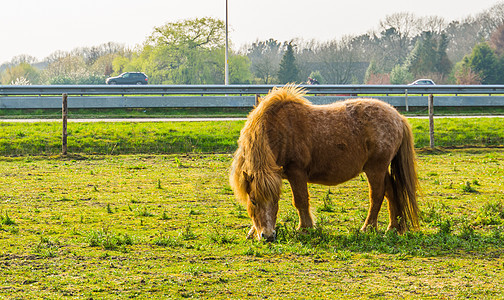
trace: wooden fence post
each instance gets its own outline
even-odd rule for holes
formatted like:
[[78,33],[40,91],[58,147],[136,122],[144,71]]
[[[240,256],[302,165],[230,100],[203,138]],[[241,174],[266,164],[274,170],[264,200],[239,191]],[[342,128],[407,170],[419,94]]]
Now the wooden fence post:
[[67,129],[68,109],[67,100],[68,96],[65,92],[63,95],[62,93],[62,124],[63,122],[62,129],[62,155],[67,155]]
[[430,148],[434,148],[434,111],[433,94],[430,94],[428,97],[428,104],[429,124],[429,130],[430,144]]

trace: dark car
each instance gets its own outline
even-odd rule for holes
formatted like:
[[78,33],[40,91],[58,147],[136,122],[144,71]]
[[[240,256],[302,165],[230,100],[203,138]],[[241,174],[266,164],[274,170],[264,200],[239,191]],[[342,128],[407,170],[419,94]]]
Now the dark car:
[[148,84],[148,78],[144,73],[138,72],[125,72],[120,75],[115,77],[111,77],[106,79],[106,84],[112,85],[119,84],[130,84],[135,85]]

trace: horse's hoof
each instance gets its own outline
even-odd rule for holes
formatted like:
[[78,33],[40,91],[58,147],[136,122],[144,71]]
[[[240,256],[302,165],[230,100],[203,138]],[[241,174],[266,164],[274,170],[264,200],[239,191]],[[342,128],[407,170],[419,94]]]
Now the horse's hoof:
[[253,239],[255,234],[256,229],[254,228],[256,227],[252,226],[247,235],[247,239]]

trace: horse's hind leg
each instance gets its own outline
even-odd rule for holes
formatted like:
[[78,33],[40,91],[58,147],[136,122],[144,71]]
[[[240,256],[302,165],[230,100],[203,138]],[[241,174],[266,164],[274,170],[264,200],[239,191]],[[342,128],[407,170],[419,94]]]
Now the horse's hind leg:
[[286,173],[289,182],[291,186],[293,197],[293,203],[298,211],[299,217],[299,225],[298,229],[306,228],[310,228],[314,226],[313,218],[310,211],[309,198],[308,190],[307,185],[307,176],[301,171],[293,171],[291,170]]
[[367,217],[361,229],[363,231],[370,229],[378,230],[377,229],[378,214],[382,205],[385,194],[385,176],[387,174],[382,172],[378,173],[365,172],[368,178],[370,205]]
[[387,173],[385,180],[386,189],[385,192],[388,201],[389,219],[389,224],[387,230],[396,229],[400,233],[404,232],[404,227],[401,223],[405,220],[400,220],[401,212],[401,207],[396,195],[394,188],[393,181],[391,175]]

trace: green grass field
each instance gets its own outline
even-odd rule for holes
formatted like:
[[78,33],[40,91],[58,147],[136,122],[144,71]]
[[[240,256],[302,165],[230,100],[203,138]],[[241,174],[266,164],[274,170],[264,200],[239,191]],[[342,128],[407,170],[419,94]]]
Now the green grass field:
[[[235,108],[232,107],[228,108],[129,108],[107,109],[69,109],[69,119],[90,118],[94,119],[105,118],[158,118],[171,117],[169,118],[186,117],[246,117],[252,108]],[[0,109],[0,119],[61,119],[61,109]],[[481,115],[504,115],[504,108],[500,107],[435,107],[435,114],[440,116]],[[427,107],[410,107],[409,111],[405,112],[405,108],[399,108],[403,114],[414,116],[424,116],[428,115],[428,111]]]
[[[228,121],[226,122],[182,122],[160,123],[153,122],[141,123],[131,123],[127,122],[115,123],[100,122],[96,123],[68,123],[68,152],[75,154],[157,154],[190,153],[230,153],[234,151],[240,130],[245,121]],[[8,156],[27,155],[58,155],[61,151],[61,122],[17,123],[0,123],[0,155]],[[494,146],[504,145],[504,123],[502,118],[472,118],[466,119],[444,118],[435,120],[435,147]],[[427,119],[410,119],[415,137],[415,147],[420,148],[429,146],[429,124]]]
[[385,233],[388,215],[385,204],[380,212],[379,232],[362,233],[358,230],[362,224],[368,208],[366,179],[363,175],[337,187],[310,185],[312,209],[317,219],[317,227],[304,236],[296,233],[297,215],[291,204],[290,186],[284,182],[278,221],[278,241],[269,244],[244,239],[251,223],[245,209],[235,201],[226,178],[242,122],[116,123],[69,123],[69,156],[59,156],[61,123],[0,123],[0,298],[12,299],[65,298],[92,299],[154,298],[175,299],[189,298],[226,299],[350,298],[504,299],[504,164],[504,125],[501,119],[476,119],[436,119],[436,149],[428,149],[428,120],[411,119],[417,149],[420,185],[421,231],[398,235],[393,232]]
[[266,298],[429,298],[433,299],[464,298],[502,298],[504,287],[504,201],[502,182],[504,175],[504,150],[483,148],[445,151],[420,151],[418,155],[419,175],[422,190],[419,202],[421,210],[421,230],[400,235],[384,232],[388,217],[385,204],[380,214],[379,233],[359,233],[368,205],[366,179],[361,176],[337,187],[310,185],[313,211],[317,217],[318,227],[306,235],[299,235],[295,230],[297,219],[288,184],[284,184],[278,223],[278,241],[270,244],[244,239],[251,223],[243,207],[235,202],[227,181],[231,154],[121,155],[83,155],[76,157],[4,157],[0,159],[0,298],[15,299],[45,298],[50,299],[187,298],[253,299]]

